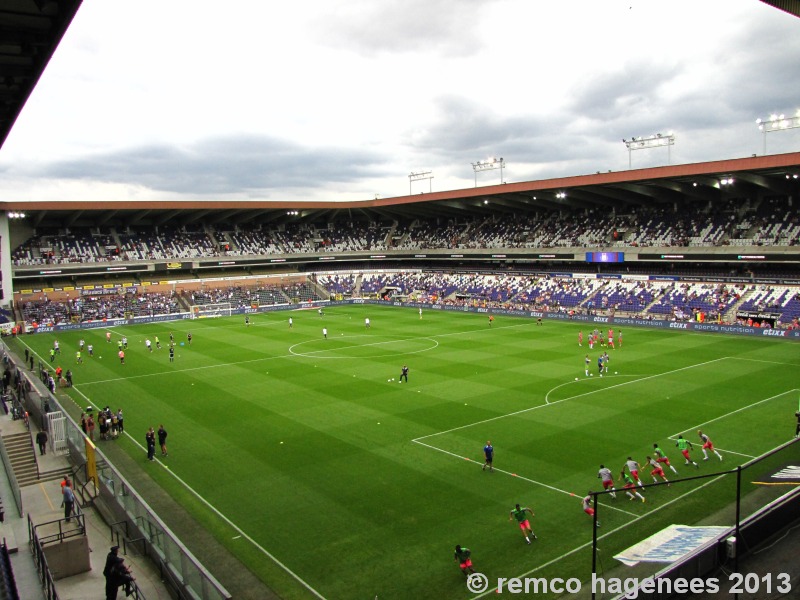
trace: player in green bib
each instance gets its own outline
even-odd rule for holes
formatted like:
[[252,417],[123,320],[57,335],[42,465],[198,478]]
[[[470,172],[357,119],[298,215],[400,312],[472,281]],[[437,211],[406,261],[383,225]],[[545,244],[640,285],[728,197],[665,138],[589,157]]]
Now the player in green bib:
[[695,468],[699,468],[697,463],[690,459],[689,450],[693,450],[693,445],[688,440],[684,439],[682,435],[679,435],[675,445],[677,446],[686,460],[685,464],[687,465],[691,464],[695,466]]
[[636,484],[632,478],[623,470],[620,475],[619,481],[623,481],[623,488],[628,496],[630,500],[634,500],[638,497],[644,504],[646,498],[635,488],[637,488]]
[[475,572],[472,566],[471,558],[471,550],[456,544],[454,554],[455,560],[459,565],[465,576]]
[[669,459],[657,443],[653,443],[654,452],[655,456],[658,463],[668,466],[676,475],[678,473],[676,469],[670,463]]
[[531,518],[535,516],[531,509],[527,507],[521,508],[520,504],[516,504],[514,509],[511,510],[509,520],[516,519],[522,532],[527,544],[531,543],[530,538],[531,536],[534,540],[538,538],[533,532],[526,513],[530,513]]

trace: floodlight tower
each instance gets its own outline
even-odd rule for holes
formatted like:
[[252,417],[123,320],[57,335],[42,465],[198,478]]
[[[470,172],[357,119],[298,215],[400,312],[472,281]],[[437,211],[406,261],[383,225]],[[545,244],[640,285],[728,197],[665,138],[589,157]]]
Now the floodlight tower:
[[477,187],[477,173],[480,171],[485,171],[489,170],[500,169],[500,175],[501,183],[504,183],[503,170],[505,166],[505,162],[503,158],[495,158],[491,157],[485,161],[479,161],[475,163],[471,163],[474,171],[475,179],[475,187]]
[[767,134],[770,133],[784,131],[791,129],[800,128],[800,109],[798,109],[794,116],[787,117],[783,114],[773,114],[766,119],[757,118],[756,122],[757,126],[763,133],[763,154],[766,155],[767,151]]
[[433,176],[431,171],[422,171],[417,173],[413,172],[409,173],[409,196],[412,192],[411,188],[413,182],[418,181],[422,181],[426,179],[429,181],[429,192],[433,191],[432,190],[432,182]]
[[648,136],[635,136],[628,140],[624,139],[622,140],[628,150],[629,156],[629,169],[632,169],[632,152],[636,150],[644,150],[654,148],[662,147],[666,146],[668,153],[668,166],[671,162],[671,147],[675,142],[675,136],[672,131],[666,134],[666,135],[659,133]]

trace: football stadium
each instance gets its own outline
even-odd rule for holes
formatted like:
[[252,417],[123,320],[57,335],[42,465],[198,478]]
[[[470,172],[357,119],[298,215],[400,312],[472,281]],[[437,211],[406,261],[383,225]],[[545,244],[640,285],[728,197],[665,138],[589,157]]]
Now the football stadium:
[[[122,593],[138,599],[470,599],[517,595],[547,598],[701,598],[737,593],[747,598],[797,598],[800,576],[796,563],[800,465],[800,151],[477,186],[478,171],[502,168],[504,158],[477,164],[476,187],[350,202],[186,201],[2,201],[1,226],[3,370],[2,458],[3,598],[98,598]],[[18,1],[14,10],[0,12],[23,55],[29,48],[33,20],[47,16],[51,27],[39,32],[39,52],[51,57],[82,3]],[[28,64],[27,85],[8,84],[3,141],[48,62]],[[654,138],[627,140],[628,152],[662,144]],[[800,128],[800,114],[776,119],[778,129]],[[21,68],[0,60],[0,68],[21,78]],[[779,9],[797,12],[796,3],[775,3]]]

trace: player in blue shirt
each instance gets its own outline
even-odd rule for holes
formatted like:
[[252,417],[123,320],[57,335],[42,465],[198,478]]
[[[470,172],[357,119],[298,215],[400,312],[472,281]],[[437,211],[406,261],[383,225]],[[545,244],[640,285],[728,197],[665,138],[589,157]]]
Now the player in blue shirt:
[[492,464],[493,460],[493,454],[494,450],[492,444],[491,446],[491,441],[487,441],[486,445],[483,450],[485,458],[485,463],[483,466],[482,470],[485,470],[488,465],[490,472],[493,472],[493,468]]
[[600,355],[597,360],[597,363],[600,377],[602,377],[603,370],[604,368],[604,364],[603,355]]

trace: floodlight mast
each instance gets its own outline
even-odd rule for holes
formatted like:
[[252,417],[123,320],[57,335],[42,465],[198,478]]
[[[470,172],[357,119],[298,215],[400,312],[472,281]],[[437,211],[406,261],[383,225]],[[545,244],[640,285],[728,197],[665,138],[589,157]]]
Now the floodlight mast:
[[766,119],[757,118],[756,123],[763,134],[763,155],[767,155],[767,134],[777,132],[800,128],[800,109],[798,109],[794,116],[787,117],[783,114],[772,114]]
[[411,188],[413,182],[418,181],[422,181],[426,179],[429,181],[429,192],[433,191],[432,190],[432,182],[433,176],[431,171],[423,171],[418,173],[412,172],[409,175],[409,195],[413,194]]
[[622,140],[628,150],[629,156],[629,169],[632,169],[632,152],[636,150],[643,150],[667,146],[668,160],[667,165],[671,164],[671,146],[675,144],[675,135],[671,132],[665,134],[658,133],[648,136],[635,136],[628,140],[624,139]]
[[500,169],[500,175],[501,183],[504,183],[503,170],[505,166],[505,162],[503,158],[495,158],[491,157],[485,161],[479,161],[475,163],[471,163],[474,172],[475,182],[475,187],[477,187],[477,175],[479,171],[485,171],[489,170]]

